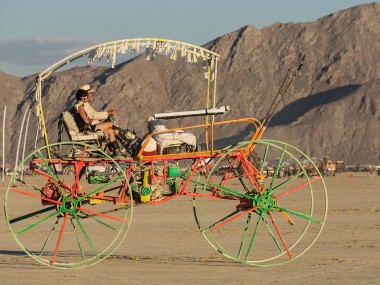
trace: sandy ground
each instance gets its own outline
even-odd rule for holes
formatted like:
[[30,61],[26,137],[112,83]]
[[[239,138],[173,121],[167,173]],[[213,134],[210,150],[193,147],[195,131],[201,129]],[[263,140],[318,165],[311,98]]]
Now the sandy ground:
[[[369,176],[365,173],[354,173],[353,178],[343,174],[325,179],[329,195],[329,211],[327,223],[323,232],[313,247],[305,254],[298,259],[288,264],[270,268],[252,267],[227,259],[212,249],[197,230],[193,217],[190,198],[177,199],[159,206],[137,207],[134,212],[132,226],[124,242],[111,257],[96,265],[85,269],[73,270],[62,270],[45,267],[27,256],[18,246],[9,233],[4,217],[3,206],[0,213],[0,275],[2,284],[62,284],[66,282],[72,284],[244,284],[380,284],[380,176]],[[5,188],[1,182],[0,201],[4,201]]]

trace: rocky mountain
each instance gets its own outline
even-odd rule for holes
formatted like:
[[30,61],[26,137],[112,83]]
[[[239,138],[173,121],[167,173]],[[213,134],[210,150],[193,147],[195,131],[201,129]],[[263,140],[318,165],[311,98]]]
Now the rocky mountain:
[[[217,120],[224,120],[248,117],[263,118],[289,67],[294,63],[304,62],[300,74],[279,106],[279,110],[263,137],[277,139],[294,145],[312,156],[323,157],[327,156],[334,160],[345,160],[347,164],[363,163],[380,164],[380,98],[378,94],[380,85],[380,21],[380,3],[373,3],[358,6],[323,17],[314,22],[302,23],[277,23],[259,30],[252,26],[246,26],[209,42],[204,46],[222,55],[218,64],[217,87],[218,106],[229,105],[231,110]],[[204,71],[200,65],[171,60],[167,57],[159,56],[151,63],[142,56],[118,65],[114,69],[102,66],[77,67],[53,74],[46,80],[43,101],[50,141],[56,141],[57,116],[74,103],[74,92],[79,85],[89,82],[97,88],[92,105],[99,109],[118,109],[116,118],[121,126],[135,129],[140,136],[147,132],[146,121],[149,116],[157,112],[191,110],[205,107],[206,80],[202,77]],[[19,139],[19,130],[27,107],[32,100],[21,100],[34,86],[34,76],[20,79],[0,72],[0,100],[8,106],[7,113],[7,160],[13,161]],[[232,125],[224,128],[216,136],[221,141],[237,142],[244,140],[249,134]],[[37,120],[31,118],[28,141],[34,141]],[[182,120],[184,124],[203,123],[201,118]],[[170,126],[178,126],[178,121],[172,121]],[[34,148],[31,142],[27,152]]]

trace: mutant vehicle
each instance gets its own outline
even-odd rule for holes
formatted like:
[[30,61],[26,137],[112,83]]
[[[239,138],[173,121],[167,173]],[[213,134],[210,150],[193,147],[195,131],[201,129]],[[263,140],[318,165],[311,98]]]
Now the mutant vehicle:
[[[60,269],[83,268],[96,264],[110,256],[123,242],[131,226],[134,207],[145,207],[170,202],[175,198],[187,196],[192,207],[196,224],[195,228],[216,251],[226,257],[248,265],[257,266],[270,266],[288,263],[303,255],[316,241],[325,225],[328,205],[327,192],[323,178],[315,162],[299,149],[286,143],[263,138],[266,129],[302,65],[297,63],[288,69],[265,115],[261,120],[251,117],[226,120],[220,119],[234,106],[217,106],[217,82],[219,54],[200,46],[173,40],[157,38],[133,38],[102,43],[79,51],[59,61],[39,74],[34,88],[25,96],[32,100],[38,122],[33,150],[23,158],[10,180],[5,194],[5,218],[14,239],[27,254],[42,264]],[[48,80],[56,71],[63,71],[76,62],[91,64],[99,62],[116,66],[118,56],[134,54],[154,62],[160,57],[179,62],[184,66],[190,64],[201,65],[199,77],[205,87],[203,107],[189,110],[161,111],[146,118],[149,131],[141,140],[133,131],[125,130],[124,157],[114,157],[107,147],[107,136],[100,131],[79,131],[78,125],[70,112],[66,111],[55,116],[61,124],[58,142],[49,141],[46,109],[54,113],[51,106],[44,105],[44,98],[49,95],[49,85],[60,79]],[[243,127],[250,136],[240,141],[221,145],[217,135],[231,126],[235,128]],[[168,121],[199,118],[202,123],[166,127]],[[28,172],[24,171],[25,165],[29,166]]]

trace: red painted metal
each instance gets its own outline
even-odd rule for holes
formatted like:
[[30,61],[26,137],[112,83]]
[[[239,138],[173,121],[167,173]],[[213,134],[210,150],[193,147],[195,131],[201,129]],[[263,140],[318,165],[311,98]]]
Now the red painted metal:
[[317,176],[315,177],[309,181],[301,184],[291,189],[276,196],[275,195],[275,199],[278,199],[291,193],[304,187],[305,186],[310,184],[322,178],[319,176]]
[[56,260],[59,249],[63,234],[64,230],[68,217],[69,213],[66,213],[63,220],[59,236],[57,242],[53,257],[51,263],[52,261],[52,265],[54,265]]

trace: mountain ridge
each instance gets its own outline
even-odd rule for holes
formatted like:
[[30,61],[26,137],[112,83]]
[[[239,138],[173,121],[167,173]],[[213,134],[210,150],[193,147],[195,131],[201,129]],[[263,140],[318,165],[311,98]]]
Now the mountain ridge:
[[[380,86],[380,64],[377,54],[380,49],[380,23],[372,20],[380,17],[380,4],[372,3],[349,8],[320,18],[316,21],[304,23],[278,23],[259,29],[248,25],[206,43],[204,47],[219,53],[221,57],[218,67],[217,89],[218,99],[217,105],[229,105],[232,109],[221,119],[225,120],[246,117],[263,118],[290,65],[299,62],[304,63],[299,76],[292,85],[263,137],[277,139],[293,144],[312,156],[327,157],[337,160],[344,160],[348,163],[380,163],[380,100],[376,93]],[[58,115],[74,103],[74,92],[81,84],[90,83],[96,88],[92,106],[99,109],[118,109],[117,119],[121,126],[134,128],[141,137],[146,131],[146,119],[152,114],[171,110],[176,111],[204,108],[205,80],[199,77],[203,68],[158,56],[152,65],[141,56],[118,65],[113,69],[101,66],[77,67],[53,74],[45,83],[44,107],[48,130],[52,135],[52,141],[56,141],[56,127]],[[32,89],[34,82],[33,76],[20,79],[0,72],[0,84],[5,87],[0,90],[0,96],[9,107],[18,106],[14,112],[7,115],[7,133],[11,133],[11,145],[7,144],[7,152],[14,155],[18,139],[18,131],[12,132],[12,125],[20,127],[25,109],[30,101],[21,102],[26,91]],[[225,127],[218,140],[245,140],[248,134],[241,130]]]

